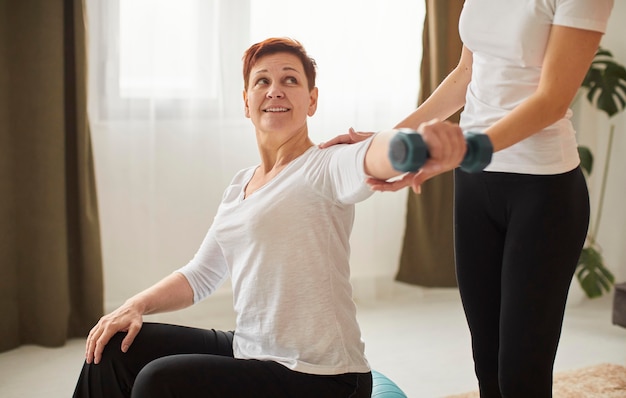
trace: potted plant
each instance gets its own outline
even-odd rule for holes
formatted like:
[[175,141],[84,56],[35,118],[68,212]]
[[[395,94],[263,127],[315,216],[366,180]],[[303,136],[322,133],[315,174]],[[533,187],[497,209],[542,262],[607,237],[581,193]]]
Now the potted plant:
[[[588,298],[597,298],[610,291],[615,282],[614,276],[605,265],[600,246],[597,241],[597,235],[603,208],[603,203],[610,160],[612,142],[615,126],[611,124],[609,134],[609,138],[600,188],[598,205],[595,214],[595,218],[591,220],[585,245],[581,253],[575,275]],[[624,110],[626,106],[626,68],[614,60],[612,53],[605,49],[599,48],[581,86],[581,91],[587,91],[586,99],[597,109],[604,112],[610,118]],[[593,155],[589,148],[584,146],[579,146],[579,152],[581,159],[581,166],[588,177],[591,173],[593,166]]]

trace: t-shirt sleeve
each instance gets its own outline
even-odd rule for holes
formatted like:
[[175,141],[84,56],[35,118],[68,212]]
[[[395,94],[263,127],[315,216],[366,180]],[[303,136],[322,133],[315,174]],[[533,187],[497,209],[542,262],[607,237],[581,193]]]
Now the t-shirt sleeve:
[[614,4],[614,0],[556,0],[556,8],[553,23],[555,25],[565,26],[574,28],[597,31],[603,33],[606,31],[608,20]]
[[207,297],[220,287],[229,275],[227,264],[220,247],[213,235],[212,229],[209,230],[198,250],[190,262],[176,271],[182,274],[186,277],[192,288],[194,293],[194,303],[198,302]]
[[355,204],[370,197],[373,193],[365,181],[367,177],[364,170],[364,165],[365,155],[371,143],[372,137],[356,144],[344,145],[339,145],[327,149],[332,155],[329,160],[328,169],[328,177],[332,180],[335,193],[335,199],[342,204]]

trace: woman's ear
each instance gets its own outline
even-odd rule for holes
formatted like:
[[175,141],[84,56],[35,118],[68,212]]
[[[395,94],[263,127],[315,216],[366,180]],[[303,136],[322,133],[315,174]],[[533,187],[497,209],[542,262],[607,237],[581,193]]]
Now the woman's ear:
[[244,89],[243,93],[244,107],[244,113],[246,118],[250,118],[250,115],[248,103],[247,93]]
[[318,93],[318,89],[319,88],[315,87],[311,90],[310,95],[310,103],[309,108],[307,114],[310,117],[314,115],[316,111],[317,107]]

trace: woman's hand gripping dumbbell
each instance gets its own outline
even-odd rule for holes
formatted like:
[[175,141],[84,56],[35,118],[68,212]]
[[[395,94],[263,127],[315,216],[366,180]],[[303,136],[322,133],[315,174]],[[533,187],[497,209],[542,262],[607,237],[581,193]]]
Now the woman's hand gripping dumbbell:
[[[424,165],[429,157],[429,153],[428,148],[421,135],[414,130],[408,129],[398,129],[396,135],[391,139],[389,147],[389,159],[394,169],[403,172],[416,172]],[[491,161],[493,150],[492,144],[488,136],[484,134],[468,132],[464,134],[467,145],[467,149],[464,157],[460,165],[461,169],[467,172],[475,172],[482,171]]]

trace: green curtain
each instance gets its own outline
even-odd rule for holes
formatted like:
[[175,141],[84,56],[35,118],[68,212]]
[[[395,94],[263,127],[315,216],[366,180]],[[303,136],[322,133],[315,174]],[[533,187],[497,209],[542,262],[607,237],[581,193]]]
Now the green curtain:
[[[403,282],[428,287],[456,287],[454,263],[453,234],[453,173],[449,172],[425,182],[422,187],[422,192],[419,196],[410,191],[408,196],[406,226],[398,273],[396,279]],[[458,32],[458,21],[464,0],[426,0],[426,13],[423,32],[423,55],[421,69],[421,85],[418,103],[423,102],[458,63],[462,47]],[[448,120],[458,121],[458,113]]]
[[103,312],[103,289],[99,223],[90,136],[86,108],[86,54],[84,5],[82,0],[0,0],[0,352],[25,344],[60,346],[70,337],[84,337]]

